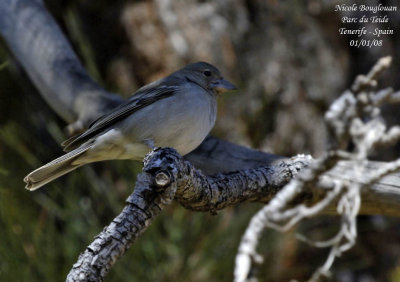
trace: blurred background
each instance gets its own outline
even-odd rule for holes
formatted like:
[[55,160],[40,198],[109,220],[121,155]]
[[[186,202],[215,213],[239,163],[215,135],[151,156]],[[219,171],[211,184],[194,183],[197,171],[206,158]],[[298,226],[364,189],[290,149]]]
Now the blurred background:
[[[400,11],[388,14],[390,21],[383,26],[394,28],[395,35],[381,37],[384,46],[371,48],[349,47],[349,41],[355,38],[337,34],[340,27],[358,28],[358,24],[346,25],[340,21],[344,13],[334,11],[334,4],[359,2],[315,0],[300,1],[256,0],[187,0],[109,1],[45,0],[46,5],[67,36],[89,72],[105,88],[127,97],[142,85],[164,76],[188,63],[203,60],[218,66],[226,78],[235,83],[240,90],[223,96],[219,105],[219,116],[212,135],[235,143],[286,156],[305,152],[320,157],[328,143],[323,116],[330,103],[349,87],[357,74],[366,73],[379,57],[393,55],[393,64],[379,84],[400,89]],[[67,124],[56,115],[41,97],[2,40],[0,49],[0,281],[62,281],[79,255],[99,232],[120,212],[135,183],[135,178],[142,164],[128,161],[111,161],[85,166],[33,193],[26,192],[22,179],[30,171],[62,154],[60,143],[67,138],[64,129]],[[221,211],[217,215],[190,212],[173,203],[149,228],[109,273],[106,281],[232,281],[235,254],[241,237],[250,219],[262,205],[246,204]],[[335,262],[332,281],[400,281],[400,220],[375,216],[360,216],[358,244]],[[297,231],[314,239],[329,239],[337,229],[339,218],[323,216],[303,223],[295,230],[282,234],[267,229],[260,245],[265,261],[259,268],[260,281],[289,281],[292,277],[301,281],[308,278],[314,269],[324,262],[328,250],[312,248],[296,240],[294,236]],[[386,106],[382,110],[389,124],[399,123],[400,115],[397,106]],[[373,153],[373,158],[379,160],[398,158],[400,146],[388,150]],[[397,1],[372,1],[368,5],[382,4],[399,6]],[[346,13],[358,17],[358,12]]]

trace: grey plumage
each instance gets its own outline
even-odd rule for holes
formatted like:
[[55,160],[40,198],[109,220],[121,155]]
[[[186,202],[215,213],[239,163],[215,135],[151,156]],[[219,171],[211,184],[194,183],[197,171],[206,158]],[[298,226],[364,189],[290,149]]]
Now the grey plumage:
[[31,191],[35,190],[57,178],[79,167],[84,164],[74,165],[73,162],[75,160],[81,155],[86,152],[89,146],[83,146],[79,148],[64,155],[41,167],[32,172],[25,177],[24,180],[27,183],[26,188]]
[[180,154],[184,155],[195,149],[202,142],[214,125],[216,117],[216,99],[219,93],[236,88],[231,83],[223,79],[218,69],[207,63],[200,62],[189,65],[165,78],[149,84],[141,88],[124,103],[113,110],[94,121],[85,132],[69,139],[63,143],[64,149],[68,153],[28,174],[24,179],[27,189],[32,191],[57,178],[85,164],[98,161],[114,159],[127,159],[142,160],[146,153],[150,151],[152,146],[163,147],[174,147]]

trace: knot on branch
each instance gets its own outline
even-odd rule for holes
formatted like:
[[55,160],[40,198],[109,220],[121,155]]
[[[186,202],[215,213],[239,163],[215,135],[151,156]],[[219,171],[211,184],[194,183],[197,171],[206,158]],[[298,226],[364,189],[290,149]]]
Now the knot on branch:
[[143,161],[144,163],[143,171],[149,174],[153,180],[155,184],[156,188],[164,190],[165,189],[177,181],[179,177],[178,175],[182,170],[182,166],[184,162],[183,158],[179,154],[175,149],[166,147],[168,148],[157,148],[147,154]]
[[169,172],[167,171],[159,171],[155,176],[155,180],[156,184],[160,187],[163,187],[171,183],[171,176]]
[[152,151],[146,155],[143,162],[144,164],[143,171],[150,174],[155,177],[162,172],[164,175],[159,175],[159,180],[162,182],[168,178],[170,183],[176,179],[176,174],[179,170],[179,166],[183,161],[182,157],[178,153],[175,149],[167,147],[165,148],[157,148]]

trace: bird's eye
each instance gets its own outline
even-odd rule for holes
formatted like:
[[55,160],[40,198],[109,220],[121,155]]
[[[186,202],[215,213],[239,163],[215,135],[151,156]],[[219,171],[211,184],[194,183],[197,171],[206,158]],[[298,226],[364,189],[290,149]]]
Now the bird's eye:
[[211,75],[211,72],[208,70],[207,70],[203,72],[204,75],[208,77],[212,76]]

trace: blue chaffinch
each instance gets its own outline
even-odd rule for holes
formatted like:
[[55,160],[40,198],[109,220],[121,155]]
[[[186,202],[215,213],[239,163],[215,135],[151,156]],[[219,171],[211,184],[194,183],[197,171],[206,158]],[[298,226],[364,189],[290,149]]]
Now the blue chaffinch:
[[63,143],[64,149],[68,153],[33,171],[24,178],[27,189],[32,191],[61,176],[85,164],[99,161],[117,159],[125,159],[142,160],[147,153],[155,147],[173,147],[182,155],[187,154],[196,148],[206,137],[214,125],[216,119],[217,105],[216,99],[219,94],[228,90],[237,89],[234,85],[223,78],[218,69],[212,65],[204,62],[198,62],[189,65],[160,80],[151,83],[141,88],[129,98],[126,102],[94,121],[85,132],[69,139]]

